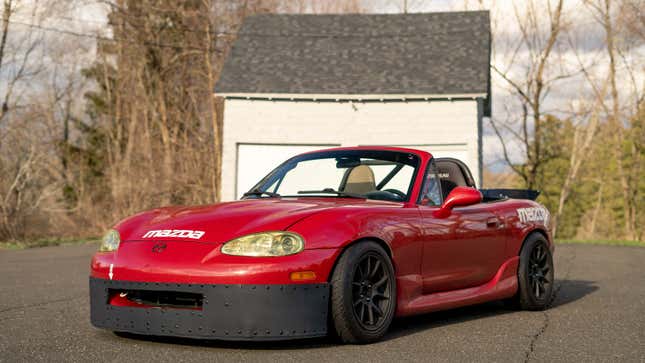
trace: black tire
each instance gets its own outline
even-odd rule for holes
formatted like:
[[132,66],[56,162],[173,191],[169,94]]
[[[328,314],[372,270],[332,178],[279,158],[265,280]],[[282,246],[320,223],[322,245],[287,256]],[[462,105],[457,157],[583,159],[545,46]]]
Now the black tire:
[[331,315],[334,328],[341,342],[355,344],[364,344],[377,341],[382,338],[387,331],[395,314],[396,302],[396,283],[393,265],[389,257],[382,247],[375,242],[365,241],[351,246],[340,257],[331,277]]
[[543,235],[539,233],[534,233],[528,236],[520,252],[520,261],[518,269],[518,291],[516,295],[508,301],[510,306],[524,310],[543,310],[549,307],[552,299],[554,284],[554,269],[553,258],[547,242]]

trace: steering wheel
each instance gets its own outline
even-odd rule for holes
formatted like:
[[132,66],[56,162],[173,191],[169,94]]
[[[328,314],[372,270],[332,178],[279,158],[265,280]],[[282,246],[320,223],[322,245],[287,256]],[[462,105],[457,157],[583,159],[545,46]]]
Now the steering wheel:
[[407,196],[406,194],[396,189],[385,189],[384,192],[388,192],[394,194],[399,197],[402,199],[400,200],[405,200]]

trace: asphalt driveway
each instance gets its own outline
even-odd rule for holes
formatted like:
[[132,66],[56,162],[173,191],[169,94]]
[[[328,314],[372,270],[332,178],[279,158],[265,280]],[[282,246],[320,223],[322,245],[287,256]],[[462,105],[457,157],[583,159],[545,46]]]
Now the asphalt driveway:
[[462,361],[626,361],[645,362],[645,248],[574,245],[559,245],[556,250],[557,295],[552,308],[544,312],[520,312],[507,310],[497,302],[450,311],[397,320],[383,342],[365,346],[344,346],[327,339],[275,343],[237,343],[164,338],[122,337],[92,327],[89,322],[88,279],[89,259],[96,245],[54,247],[19,251],[0,251],[0,362],[23,361],[183,361],[187,362],[224,361],[343,361],[347,362]]

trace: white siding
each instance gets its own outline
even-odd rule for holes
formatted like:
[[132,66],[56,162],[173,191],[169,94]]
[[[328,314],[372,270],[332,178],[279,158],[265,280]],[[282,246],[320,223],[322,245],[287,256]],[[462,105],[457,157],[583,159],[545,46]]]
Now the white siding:
[[[258,101],[230,99],[225,101],[223,142],[222,199],[227,200],[235,199],[238,144],[320,145],[354,146],[359,145],[386,145],[407,146],[434,152],[439,156],[453,155],[465,161],[476,179],[479,174],[477,140],[477,101],[384,102],[350,103],[295,101]],[[272,165],[276,166],[284,160],[274,160]]]

